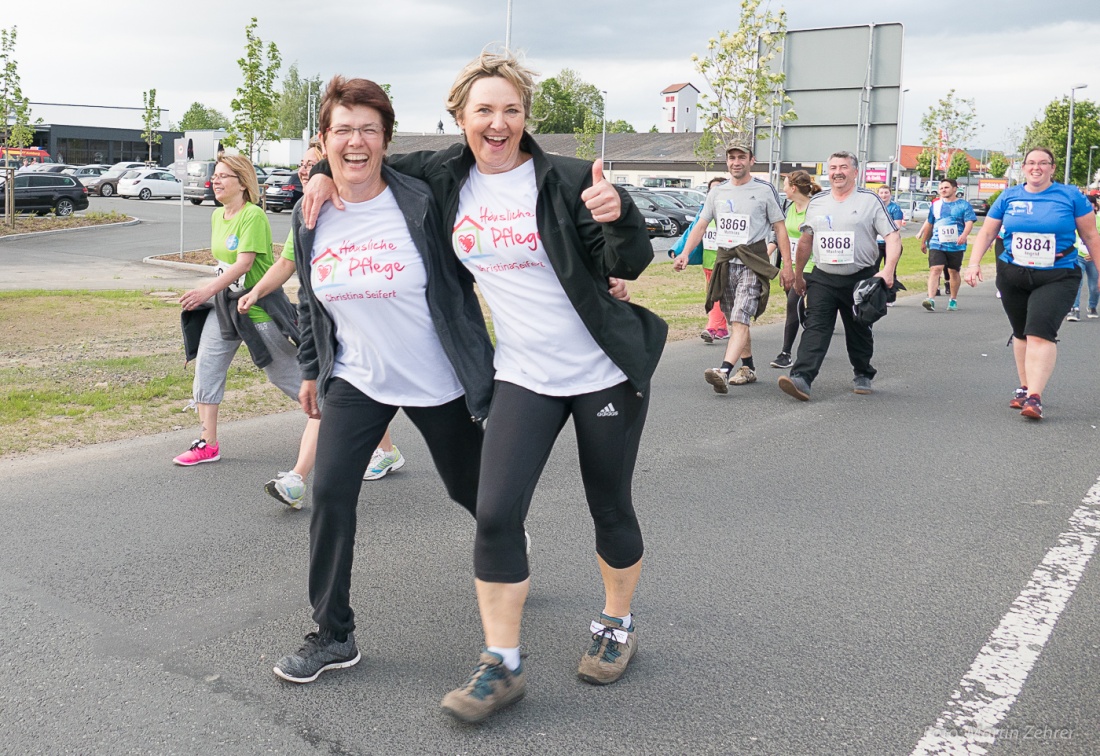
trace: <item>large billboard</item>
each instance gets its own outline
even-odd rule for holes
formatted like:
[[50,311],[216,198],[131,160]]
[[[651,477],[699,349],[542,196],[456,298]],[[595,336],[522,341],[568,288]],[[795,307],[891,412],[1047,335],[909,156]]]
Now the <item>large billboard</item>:
[[781,52],[768,64],[775,70],[786,74],[785,90],[798,119],[780,125],[774,134],[769,119],[756,126],[758,161],[767,160],[777,172],[779,163],[823,163],[830,154],[839,150],[853,151],[860,159],[862,167],[867,161],[889,163],[897,160],[899,107],[901,94],[903,26],[899,23],[788,31]]

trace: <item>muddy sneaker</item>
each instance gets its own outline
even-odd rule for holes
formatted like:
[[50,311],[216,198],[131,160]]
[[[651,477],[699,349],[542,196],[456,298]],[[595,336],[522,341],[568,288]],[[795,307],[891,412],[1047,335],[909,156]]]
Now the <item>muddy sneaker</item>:
[[188,451],[174,458],[173,462],[178,465],[183,466],[191,466],[207,462],[214,462],[220,460],[220,448],[218,443],[208,444],[204,439],[200,439],[193,442]]
[[390,473],[395,472],[405,465],[405,459],[395,444],[389,453],[379,448],[373,452],[369,466],[364,475],[364,481],[378,480]]
[[729,378],[730,385],[744,385],[756,382],[757,377],[753,369],[743,365]]
[[704,376],[707,383],[711,384],[715,392],[721,394],[728,394],[729,373],[719,368],[710,368],[705,371]]
[[276,675],[285,680],[297,683],[308,683],[314,681],[324,671],[352,667],[360,661],[361,656],[354,639],[354,633],[349,633],[344,642],[338,642],[330,632],[320,631],[307,634],[303,645],[297,653],[283,657],[276,665],[273,670]]
[[628,630],[624,630],[620,619],[601,614],[600,619],[591,623],[592,641],[591,646],[582,658],[578,670],[578,676],[587,683],[598,685],[606,685],[614,682],[622,676],[637,650],[636,618]]
[[288,472],[279,472],[276,478],[269,481],[265,484],[265,490],[268,494],[282,502],[291,508],[297,510],[301,509],[307,486],[299,473],[292,471]]
[[442,699],[441,708],[453,717],[463,722],[472,723],[481,721],[496,711],[515,703],[525,695],[526,685],[522,665],[514,672],[508,669],[500,655],[483,650],[478,663],[465,684],[449,693]]

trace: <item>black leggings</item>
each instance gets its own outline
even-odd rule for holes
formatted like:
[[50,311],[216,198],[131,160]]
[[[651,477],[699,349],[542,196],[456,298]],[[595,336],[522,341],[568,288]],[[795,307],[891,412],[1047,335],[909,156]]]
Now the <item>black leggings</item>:
[[478,498],[474,563],[476,576],[485,582],[518,583],[529,578],[523,526],[536,486],[555,441],[570,415],[576,429],[581,477],[595,528],[596,552],[611,568],[626,569],[642,559],[643,541],[631,499],[632,478],[648,406],[648,393],[642,396],[627,382],[596,392],[570,397],[543,396],[510,383],[497,381],[485,433],[484,460]]
[[[309,597],[314,610],[313,618],[320,628],[341,636],[354,630],[354,614],[350,606],[350,583],[356,528],[356,509],[364,475],[372,454],[399,408],[377,402],[342,379],[336,378],[330,382],[325,396],[319,432],[310,534]],[[463,396],[442,405],[434,407],[404,407],[405,413],[424,437],[435,465],[450,497],[474,515],[475,510],[483,433],[471,419]]]
[[783,344],[781,352],[790,355],[793,349],[795,341],[797,337],[800,325],[798,315],[798,302],[800,298],[793,287],[786,293],[786,316],[783,334]]

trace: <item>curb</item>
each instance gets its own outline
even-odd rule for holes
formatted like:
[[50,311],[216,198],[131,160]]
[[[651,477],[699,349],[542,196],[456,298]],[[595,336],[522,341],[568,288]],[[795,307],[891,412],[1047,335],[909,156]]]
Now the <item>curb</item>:
[[131,217],[131,220],[122,222],[95,225],[71,228],[31,232],[0,236],[0,243],[11,240],[48,235],[59,234],[109,228],[131,226],[141,223],[140,219]]
[[213,266],[161,259],[162,255],[156,255],[154,256],[148,256],[142,259],[142,263],[177,269],[212,274],[216,268]]

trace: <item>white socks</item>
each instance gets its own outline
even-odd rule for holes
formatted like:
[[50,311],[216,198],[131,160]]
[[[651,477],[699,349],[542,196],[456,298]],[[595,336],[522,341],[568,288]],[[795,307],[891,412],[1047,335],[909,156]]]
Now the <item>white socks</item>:
[[489,646],[486,650],[502,657],[504,665],[511,671],[514,672],[520,667],[520,651],[518,647],[512,648],[495,647]]

